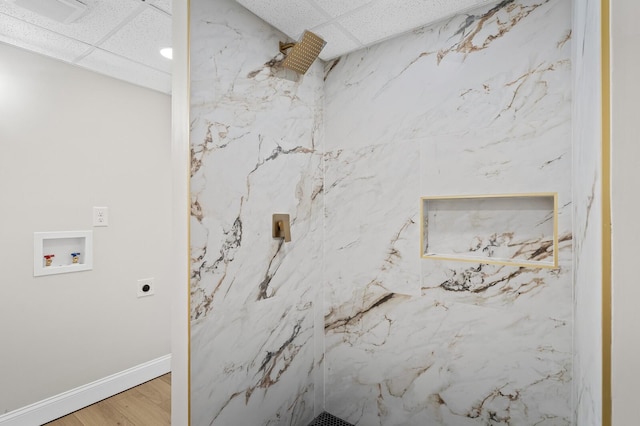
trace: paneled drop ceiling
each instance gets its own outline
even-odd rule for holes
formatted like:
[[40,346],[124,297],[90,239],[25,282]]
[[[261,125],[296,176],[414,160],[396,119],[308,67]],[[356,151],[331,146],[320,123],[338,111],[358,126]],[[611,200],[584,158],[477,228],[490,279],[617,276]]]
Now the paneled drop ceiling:
[[328,60],[396,36],[420,27],[477,7],[497,2],[497,0],[236,0],[241,4],[258,16],[280,30],[296,42],[306,28],[322,37],[327,43],[320,55],[321,59]]
[[171,61],[161,56],[158,50],[171,46],[172,31],[171,0],[82,0],[79,4],[87,7],[74,22],[67,23],[59,22],[52,12],[50,18],[21,6],[37,6],[43,12],[50,10],[53,3],[77,4],[76,0],[0,0],[0,41],[45,55],[148,88],[167,93],[171,91]]
[[[0,0],[0,41],[53,57],[104,74],[165,93],[171,93],[171,61],[160,55],[159,49],[171,46],[172,29],[171,0]],[[490,0],[235,0],[240,4],[293,39],[298,40],[305,29],[313,31],[326,40],[327,44],[319,57],[326,61],[467,10],[498,1]],[[24,7],[31,4],[48,10],[53,3],[82,6],[85,10],[70,19],[74,22],[64,23],[52,14],[48,17]]]

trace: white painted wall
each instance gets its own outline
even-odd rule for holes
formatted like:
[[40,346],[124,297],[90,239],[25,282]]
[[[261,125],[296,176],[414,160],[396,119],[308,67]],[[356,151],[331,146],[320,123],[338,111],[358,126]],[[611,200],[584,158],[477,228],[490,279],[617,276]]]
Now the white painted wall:
[[637,424],[640,413],[640,406],[637,402],[638,384],[640,380],[640,339],[638,308],[640,297],[640,287],[637,276],[638,238],[640,231],[638,192],[640,161],[640,147],[637,103],[640,96],[640,52],[636,46],[640,36],[640,29],[637,24],[637,17],[640,12],[640,3],[620,0],[611,0],[612,55],[612,160],[611,164],[612,186],[612,295],[613,299],[612,368],[613,425],[619,426]]
[[[170,298],[168,292],[171,225],[170,97],[5,45],[0,43],[0,217],[0,414],[19,408],[170,353]],[[92,271],[33,278],[33,231],[94,230],[94,267]],[[156,296],[140,299],[136,298],[136,279],[155,276]],[[110,227],[92,228],[92,207],[100,205],[110,208]]]
[[171,407],[172,425],[180,426],[189,424],[189,273],[189,221],[190,217],[188,207],[190,203],[189,185],[190,171],[189,121],[189,32],[188,28],[189,12],[189,2],[174,1],[172,5],[173,9],[173,53],[172,76],[172,178],[173,200],[171,277],[174,284],[171,288],[172,308],[171,334],[172,366]]

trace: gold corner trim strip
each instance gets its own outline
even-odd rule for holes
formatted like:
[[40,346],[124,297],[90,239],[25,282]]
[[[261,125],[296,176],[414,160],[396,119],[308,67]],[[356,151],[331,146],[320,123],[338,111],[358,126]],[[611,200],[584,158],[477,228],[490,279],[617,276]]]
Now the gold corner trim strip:
[[509,193],[487,194],[479,194],[457,195],[448,195],[426,196],[421,197],[422,200],[433,200],[456,199],[467,199],[490,198],[515,198],[538,197],[557,197],[557,192],[533,192],[531,193]]
[[424,197],[420,197],[420,233],[419,238],[420,242],[419,251],[419,257],[423,257],[425,251],[425,247],[424,243],[425,241],[424,236],[425,238],[424,215],[425,211],[424,206]]
[[[188,397],[187,407],[188,411],[188,426],[192,424],[192,383],[191,328],[191,233],[191,223],[190,219],[191,215],[191,163],[188,157],[186,166],[187,176],[187,198],[186,202],[187,214],[187,277],[186,281],[187,285],[187,349]],[[187,107],[188,121],[190,124],[191,108],[191,0],[187,0],[187,47]],[[191,131],[189,126],[188,136],[187,141],[189,145],[191,144]],[[188,148],[190,153],[190,146]]]
[[601,155],[602,185],[601,190],[602,194],[602,426],[611,426],[613,413],[612,399],[612,301],[611,212],[611,103],[610,26],[610,0],[601,0],[601,84],[602,120]]
[[471,263],[519,267],[531,269],[556,269],[557,266],[549,263],[519,262],[486,258],[461,257],[441,255],[433,254],[435,255],[424,254],[420,257],[424,259],[430,259],[444,261],[451,261]]
[[554,228],[553,241],[554,253],[553,264],[555,269],[559,267],[559,231],[558,233],[559,225],[559,216],[558,197],[558,193],[554,193],[552,194],[554,201],[553,228]]

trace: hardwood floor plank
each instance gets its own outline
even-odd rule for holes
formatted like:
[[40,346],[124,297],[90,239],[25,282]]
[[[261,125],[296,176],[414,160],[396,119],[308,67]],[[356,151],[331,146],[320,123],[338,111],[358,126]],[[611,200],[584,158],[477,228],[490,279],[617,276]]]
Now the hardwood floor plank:
[[171,385],[162,380],[154,380],[144,385],[146,386],[140,386],[136,389],[152,402],[170,414],[171,396]]
[[114,406],[112,402],[107,399],[86,408],[73,414],[86,426],[90,425],[103,426],[111,425],[128,426],[134,426],[134,424]]
[[47,424],[47,426],[165,426],[170,425],[171,411],[171,377],[170,373],[118,394]]
[[161,403],[168,398],[170,399],[170,385],[165,382],[161,380],[154,380],[136,388],[140,392],[145,396],[151,400],[157,403]]
[[54,424],[57,426],[84,426],[84,425],[76,416],[75,418],[75,414],[71,414],[69,415],[61,418],[57,420],[52,423],[48,423],[48,425],[50,424]]
[[171,385],[171,373],[169,373],[159,377],[159,379]]
[[144,396],[139,390],[134,388],[127,397],[113,402],[114,407],[135,425],[155,425],[159,426],[170,425],[170,414]]

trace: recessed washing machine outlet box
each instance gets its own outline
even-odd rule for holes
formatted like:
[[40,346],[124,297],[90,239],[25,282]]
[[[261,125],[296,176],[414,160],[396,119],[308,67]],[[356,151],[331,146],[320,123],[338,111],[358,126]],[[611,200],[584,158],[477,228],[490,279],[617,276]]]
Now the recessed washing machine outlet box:
[[93,231],[65,231],[61,232],[34,232],[34,276],[40,276],[76,272],[91,270],[93,265]]

